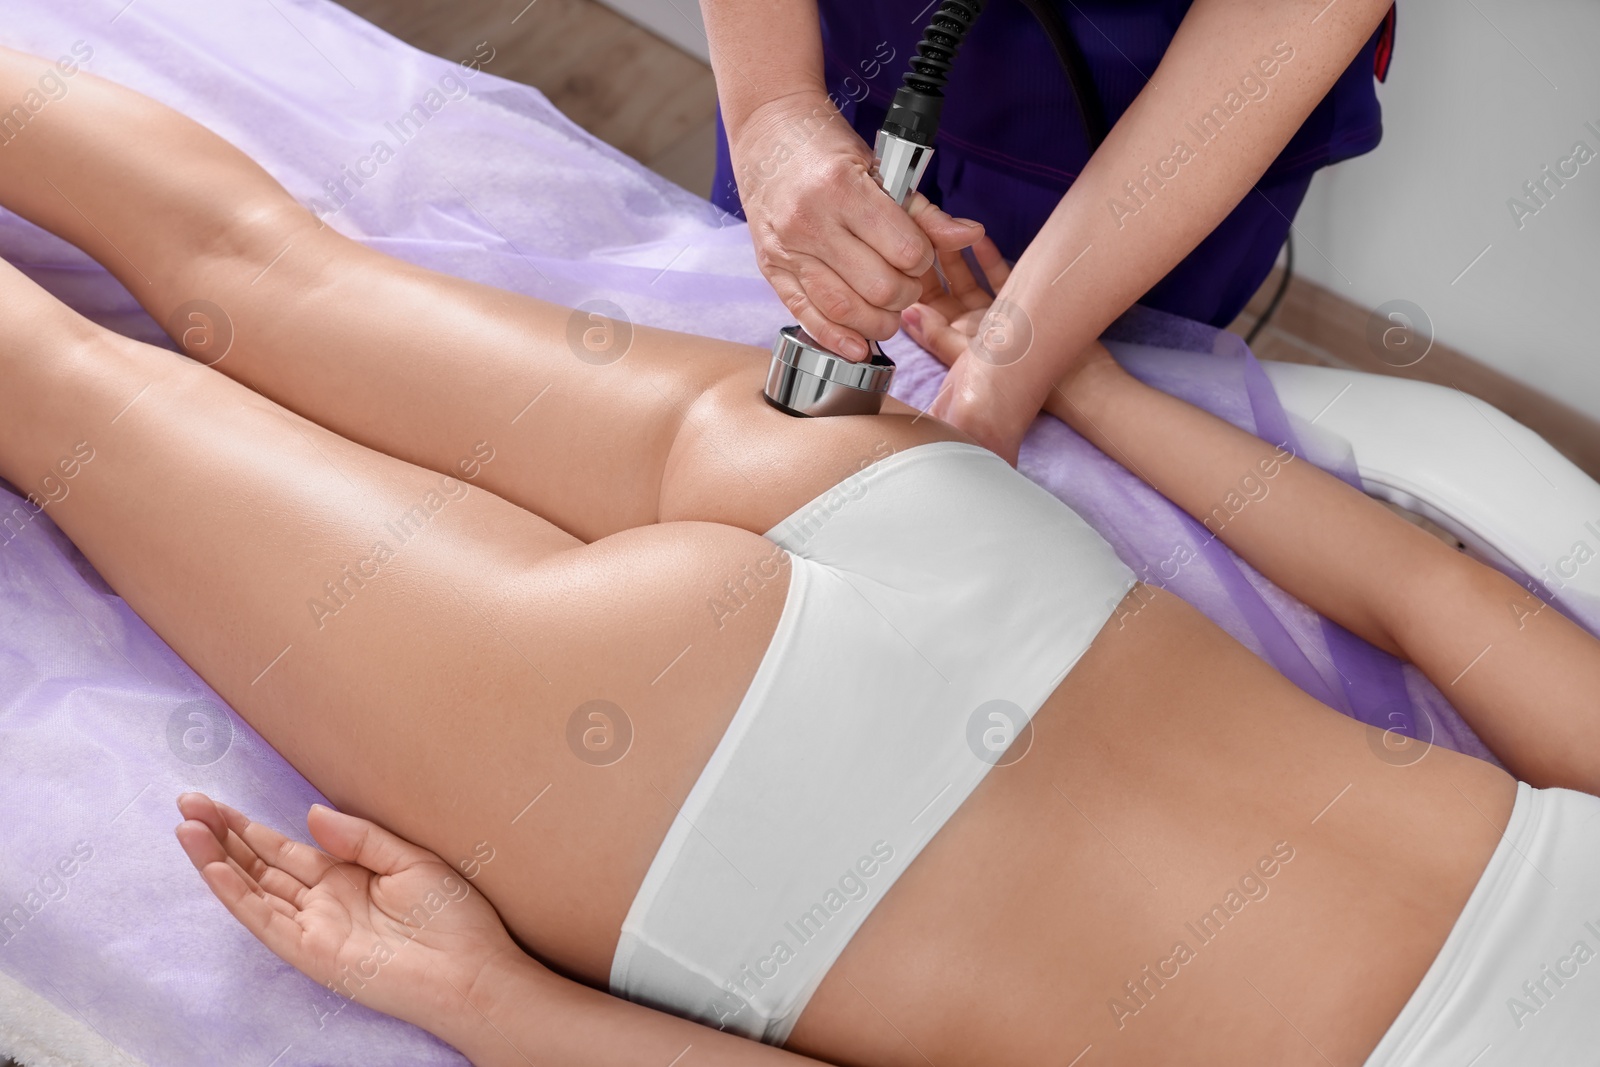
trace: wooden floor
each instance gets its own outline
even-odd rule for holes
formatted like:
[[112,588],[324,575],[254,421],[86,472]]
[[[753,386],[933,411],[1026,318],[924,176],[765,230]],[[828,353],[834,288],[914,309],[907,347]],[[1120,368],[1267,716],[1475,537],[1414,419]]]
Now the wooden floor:
[[716,92],[710,66],[592,0],[352,0],[338,0],[349,10],[418,48],[456,61],[492,53],[483,70],[534,86],[581,127],[690,191],[706,197],[712,185]]

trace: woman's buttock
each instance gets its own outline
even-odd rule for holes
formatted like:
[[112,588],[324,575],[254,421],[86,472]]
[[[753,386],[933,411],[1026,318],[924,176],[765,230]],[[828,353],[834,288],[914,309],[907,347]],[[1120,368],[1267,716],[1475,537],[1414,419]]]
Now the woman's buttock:
[[884,898],[824,980],[792,1035],[790,1047],[836,1062],[854,1064],[995,1063],[1125,1064],[1254,1062],[1358,1065],[1381,1037],[1434,958],[1500,838],[1515,792],[1511,779],[1487,764],[1440,749],[1397,759],[1380,734],[1316,704],[1180,600],[1142,588],[1128,598],[1036,718],[1027,754],[1004,759]]
[[[406,739],[373,745],[374,758],[352,771],[346,750],[320,774],[323,745],[273,738],[335,800],[464,863],[523,944],[556,968],[595,985],[606,985],[621,924],[652,861],[745,695],[767,652],[790,594],[791,557],[769,539],[725,522],[673,521],[675,516],[714,513],[747,523],[776,522],[817,492],[858,475],[892,453],[950,437],[948,428],[904,412],[873,419],[795,420],[759,402],[760,377],[734,375],[703,396],[664,461],[662,523],[628,530],[506,576],[504,605],[479,605],[479,614],[494,616],[456,689],[482,695],[433,714],[444,742],[421,749]],[[749,486],[729,466],[737,452],[738,468],[751,468],[752,455],[766,455],[769,471]],[[438,797],[418,810],[418,791]]]

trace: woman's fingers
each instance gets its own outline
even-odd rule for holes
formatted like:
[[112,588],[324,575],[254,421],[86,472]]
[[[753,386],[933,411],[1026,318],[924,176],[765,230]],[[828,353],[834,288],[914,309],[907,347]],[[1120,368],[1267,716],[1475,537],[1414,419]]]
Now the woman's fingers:
[[966,310],[987,305],[992,299],[973,272],[965,255],[959,250],[951,252],[942,252],[940,256],[941,266],[949,288],[950,314],[958,314]]
[[317,884],[336,862],[314,848],[290,838],[270,826],[250,820],[236,809],[219,802],[217,806],[223,814],[229,828],[240,842],[270,867],[279,871],[303,887]]
[[206,825],[219,840],[225,838],[227,831],[226,819],[217,805],[209,796],[198,792],[187,792],[179,795],[176,802],[179,810],[185,819],[198,821]]
[[[251,821],[235,809],[196,792],[179,797],[179,809],[187,818],[204,826],[221,849],[222,858],[232,862],[247,883],[283,900],[294,908],[300,907],[308,886],[316,884],[333,863],[314,849],[290,840],[271,828]],[[198,867],[211,858],[208,850],[202,849],[201,857],[191,854]]]
[[255,867],[254,857],[245,856],[245,867],[227,850],[231,835],[221,812],[209,798],[201,794],[186,794],[179,798],[180,812],[185,815],[185,820],[177,829],[178,839],[197,870],[212,862],[233,864],[238,870],[242,881],[254,891],[262,892],[259,883],[246,867]]
[[200,874],[213,893],[232,915],[268,948],[282,959],[305,972],[309,961],[302,960],[304,931],[292,914],[285,914],[270,903],[274,898],[253,893],[236,868],[224,862],[214,861],[200,867]]
[[916,304],[906,310],[902,315],[907,333],[921,346],[947,366],[952,366],[967,348],[971,336],[951,322],[940,310],[927,304]]
[[249,892],[258,896],[273,910],[292,917],[299,909],[279,894],[269,892],[232,856],[228,854],[222,842],[207,824],[191,819],[179,825],[175,832],[180,844],[196,869],[202,872],[210,865],[226,866],[234,872],[240,884]]
[[991,290],[997,294],[1004,285],[1010,276],[1011,268],[999,251],[998,247],[992,239],[985,235],[972,245],[973,255],[984,274]]
[[[930,269],[921,277],[921,292],[916,303],[927,304],[948,298],[944,280],[940,276],[940,272]],[[941,257],[941,268],[945,263]]]
[[334,857],[358,864],[380,875],[391,875],[422,863],[444,863],[436,855],[397,836],[369,821],[345,814],[319,804],[311,808],[307,821],[308,827],[314,839]]

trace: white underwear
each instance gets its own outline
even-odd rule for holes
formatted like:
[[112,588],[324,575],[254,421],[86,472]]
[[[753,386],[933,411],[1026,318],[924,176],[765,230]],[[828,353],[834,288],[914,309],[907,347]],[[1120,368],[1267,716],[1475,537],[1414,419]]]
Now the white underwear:
[[1514,808],[1503,838],[1436,960],[1365,1067],[1558,1067],[1595,1063],[1600,1055],[1600,798],[1563,789],[1538,790],[1520,782]]
[[821,980],[878,901],[995,764],[1090,644],[1135,580],[1106,542],[1072,511],[986,449],[945,441],[916,447],[874,463],[808,504],[766,535],[791,555],[791,585],[774,637],[736,714],[658,851],[624,923],[609,979],[617,995],[760,1040],[782,1044]]

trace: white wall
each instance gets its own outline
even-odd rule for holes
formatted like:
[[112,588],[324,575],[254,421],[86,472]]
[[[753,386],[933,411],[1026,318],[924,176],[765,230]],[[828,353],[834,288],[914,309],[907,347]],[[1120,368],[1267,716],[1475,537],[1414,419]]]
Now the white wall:
[[[1404,298],[1423,308],[1431,318],[1439,340],[1593,416],[1600,417],[1600,47],[1600,2],[1588,0],[1400,0],[1396,54],[1387,84],[1379,87],[1386,129],[1377,151],[1319,174],[1297,222],[1297,271],[1367,308]],[[1514,196],[1533,206],[1521,187],[1571,155],[1580,140],[1597,155],[1518,228],[1506,201]]]
[[708,46],[698,0],[600,0],[607,6],[704,61],[709,62]]

